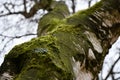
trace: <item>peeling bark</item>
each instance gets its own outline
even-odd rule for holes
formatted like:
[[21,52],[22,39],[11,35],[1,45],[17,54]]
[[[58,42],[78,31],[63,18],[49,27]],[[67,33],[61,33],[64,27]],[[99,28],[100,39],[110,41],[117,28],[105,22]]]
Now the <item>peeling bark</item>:
[[[112,44],[114,43],[120,34],[120,5],[119,7],[120,1],[118,0],[102,0],[102,1],[98,3],[94,6],[84,11],[79,11],[81,12],[76,13],[71,16],[64,19],[56,16],[57,14],[52,18],[52,22],[49,18],[48,20],[48,24],[42,24],[40,20],[39,25],[43,25],[38,27],[38,33],[45,25],[45,30],[40,34],[38,34],[39,37],[28,42],[17,46],[11,50],[9,54],[5,57],[5,60],[0,69],[0,74],[5,74],[3,73],[7,72],[14,76],[14,80],[27,80],[30,76],[30,78],[35,80],[39,79],[50,80],[97,80],[98,74],[101,69],[104,58]],[[47,19],[44,15],[41,20],[47,20]],[[7,69],[6,66],[11,66]],[[32,75],[32,73],[33,72],[36,74]],[[41,34],[45,34],[42,37]],[[14,67],[15,71],[12,71]],[[11,64],[6,64],[9,62]]]

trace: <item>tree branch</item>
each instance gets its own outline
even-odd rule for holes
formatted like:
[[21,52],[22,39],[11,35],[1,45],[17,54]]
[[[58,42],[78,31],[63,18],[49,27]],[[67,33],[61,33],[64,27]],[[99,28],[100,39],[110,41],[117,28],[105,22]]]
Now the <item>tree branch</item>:
[[24,10],[26,13],[27,11],[26,4],[26,0],[23,0]]
[[110,75],[110,73],[111,75],[116,64],[120,59],[120,55],[119,58],[115,61],[110,70],[108,74],[104,80],[107,80]]
[[9,36],[0,34],[0,36],[7,38],[10,38],[5,44],[2,49],[1,48],[0,54],[4,51],[8,43],[17,38],[19,38],[27,36],[35,35],[37,34],[31,33],[30,34],[26,34],[18,36]]
[[[33,6],[30,10],[29,12],[27,12],[27,7],[26,7],[26,0],[23,0],[24,10],[23,11],[18,11],[18,12],[11,12],[11,10],[8,8],[8,6],[6,6],[6,4],[4,4],[4,6],[8,10],[8,13],[0,15],[0,17],[3,17],[4,16],[12,15],[12,14],[20,14],[23,15],[25,18],[30,18],[30,17],[33,17],[39,9],[47,10],[50,6],[51,5],[51,2],[48,0],[48,3],[44,4],[42,3],[43,0],[42,1],[40,0],[40,1],[36,1],[35,4]],[[51,0],[52,1],[52,0]],[[49,2],[50,2],[50,3]],[[49,3],[49,4],[48,4]],[[13,5],[14,5],[14,4]]]
[[120,72],[113,72],[113,74],[120,74]]
[[113,80],[119,80],[120,78],[120,77],[117,78]]
[[30,34],[26,34],[18,36],[9,36],[1,34],[0,35],[0,36],[10,38],[19,38],[27,36],[36,35],[38,34],[31,33]]
[[7,9],[7,10],[10,14],[11,12],[7,5],[6,6],[7,3],[2,4],[4,5],[5,9]]

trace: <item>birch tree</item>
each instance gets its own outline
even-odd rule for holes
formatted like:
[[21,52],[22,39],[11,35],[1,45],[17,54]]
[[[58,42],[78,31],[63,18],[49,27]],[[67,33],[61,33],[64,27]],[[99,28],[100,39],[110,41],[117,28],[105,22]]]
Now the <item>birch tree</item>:
[[[48,6],[54,6],[51,8],[45,8],[47,7],[43,8],[50,11],[40,19],[39,22],[37,33],[38,37],[33,39],[30,41],[16,46],[10,51],[8,55],[6,55],[4,62],[1,67],[0,70],[1,75],[3,75],[1,78],[5,77],[4,76],[3,74],[7,73],[8,74],[10,79],[17,80],[96,80],[98,79],[98,75],[100,71],[102,68],[103,61],[108,51],[112,44],[116,41],[120,34],[120,5],[119,7],[120,1],[118,0],[102,0],[96,4],[92,7],[86,10],[80,11],[70,16],[69,13],[68,9],[66,5],[63,1],[57,2],[52,2],[50,3],[52,4]],[[45,6],[48,4],[44,5]]]

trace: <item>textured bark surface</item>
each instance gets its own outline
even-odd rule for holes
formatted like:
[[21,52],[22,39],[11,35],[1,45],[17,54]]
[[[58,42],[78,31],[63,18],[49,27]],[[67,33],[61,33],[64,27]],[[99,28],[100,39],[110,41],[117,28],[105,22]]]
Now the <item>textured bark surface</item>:
[[[110,47],[116,40],[120,34],[120,5],[119,7],[120,1],[118,0],[102,0],[102,1],[98,3],[94,6],[86,10],[78,12],[69,17],[65,18],[66,13],[65,15],[61,13],[57,18],[57,14],[54,14],[55,17],[50,17],[56,12],[51,12],[47,14],[47,17],[45,16],[41,19],[39,23],[38,34],[38,38],[36,38],[30,41],[17,46],[12,49],[8,55],[6,55],[5,60],[0,69],[0,74],[3,75],[4,73],[8,73],[10,77],[10,79],[12,75],[14,80],[92,80],[96,80],[98,74],[101,69],[104,58],[108,51]],[[44,20],[49,20],[46,22],[44,22]],[[63,13],[65,13],[64,11],[63,9]],[[3,78],[4,76],[0,77]]]

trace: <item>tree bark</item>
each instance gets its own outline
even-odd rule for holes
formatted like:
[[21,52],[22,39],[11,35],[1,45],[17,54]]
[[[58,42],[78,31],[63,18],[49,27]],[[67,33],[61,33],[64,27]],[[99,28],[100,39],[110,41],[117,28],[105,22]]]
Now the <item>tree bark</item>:
[[[103,0],[98,3],[92,7],[84,11],[81,11],[76,13],[71,16],[64,19],[62,17],[62,19],[58,17],[54,17],[48,20],[49,23],[44,25],[48,27],[46,27],[43,32],[44,35],[40,35],[43,33],[38,34],[38,36],[39,37],[30,41],[17,46],[12,49],[8,55],[6,55],[5,60],[0,69],[0,72],[2,76],[1,78],[5,77],[4,76],[3,73],[8,73],[10,77],[12,75],[14,80],[67,80],[97,80],[98,78],[98,74],[100,71],[102,67],[103,61],[105,56],[108,52],[108,50],[111,46],[117,39],[120,34],[120,1],[118,0]],[[43,27],[39,26],[41,25],[41,20],[39,23],[38,33]],[[44,15],[42,19],[45,17],[47,21],[47,19]],[[56,13],[55,16],[57,15]]]

